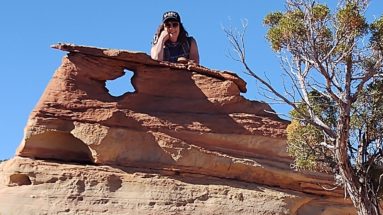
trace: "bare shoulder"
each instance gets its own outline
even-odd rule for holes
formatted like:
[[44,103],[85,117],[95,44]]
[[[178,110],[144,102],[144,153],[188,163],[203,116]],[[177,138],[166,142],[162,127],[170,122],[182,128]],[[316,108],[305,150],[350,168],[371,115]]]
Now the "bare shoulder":
[[198,48],[196,40],[192,37],[190,37],[190,60],[192,60],[196,63],[199,64],[199,55]]
[[195,38],[191,36],[189,38],[191,45],[194,44],[196,45],[197,43]]

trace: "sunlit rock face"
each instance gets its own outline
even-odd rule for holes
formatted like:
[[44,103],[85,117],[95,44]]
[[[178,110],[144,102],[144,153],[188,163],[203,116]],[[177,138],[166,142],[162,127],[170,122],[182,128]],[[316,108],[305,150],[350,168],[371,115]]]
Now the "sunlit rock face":
[[[25,131],[25,135],[16,153],[17,157],[0,165],[0,214],[33,211],[47,197],[54,206],[42,208],[47,214],[66,213],[113,213],[176,214],[180,213],[215,214],[237,213],[250,214],[345,214],[340,212],[354,213],[349,203],[344,201],[340,190],[327,191],[322,187],[332,187],[332,177],[324,174],[295,172],[290,167],[291,159],[286,153],[285,129],[288,122],[278,118],[268,104],[245,99],[240,93],[246,91],[246,83],[234,73],[213,70],[193,64],[180,64],[154,61],[144,53],[62,44],[57,44],[52,47],[68,52],[29,118]],[[109,94],[105,81],[111,81],[123,76],[125,72],[133,72],[131,83],[135,90],[116,97]],[[11,207],[23,201],[37,203],[15,211]],[[5,197],[12,192],[13,198]]]

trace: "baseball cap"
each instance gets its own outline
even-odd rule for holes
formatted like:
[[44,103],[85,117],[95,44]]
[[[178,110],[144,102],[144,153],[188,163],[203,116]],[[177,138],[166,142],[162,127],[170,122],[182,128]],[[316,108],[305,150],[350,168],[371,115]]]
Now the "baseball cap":
[[181,22],[181,19],[178,13],[174,11],[167,11],[169,12],[165,12],[163,15],[163,23],[164,23],[169,20],[176,20],[177,22]]

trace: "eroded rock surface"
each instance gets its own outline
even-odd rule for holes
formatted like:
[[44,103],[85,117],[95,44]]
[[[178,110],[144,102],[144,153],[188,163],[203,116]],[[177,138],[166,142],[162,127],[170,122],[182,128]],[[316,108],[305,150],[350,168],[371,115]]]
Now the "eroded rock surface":
[[[25,193],[29,194],[21,200],[36,202],[47,201],[51,204],[61,205],[62,213],[82,213],[88,208],[89,214],[106,212],[127,213],[159,211],[164,214],[172,213],[223,214],[227,212],[250,214],[308,214],[299,212],[311,210],[310,214],[340,214],[336,211],[350,212],[350,203],[342,201],[342,190],[327,191],[322,187],[332,187],[332,177],[324,174],[295,172],[289,167],[291,160],[286,153],[285,130],[288,122],[277,117],[266,103],[246,100],[239,94],[246,91],[246,83],[234,73],[218,71],[191,64],[178,64],[154,61],[144,53],[62,44],[58,44],[53,47],[68,52],[29,118],[25,131],[25,136],[17,151],[18,157],[1,165],[3,178],[0,191],[0,203],[2,194],[11,193],[10,204]],[[131,81],[136,91],[117,97],[111,96],[105,86],[106,80],[113,80],[124,75],[125,68],[135,73]],[[47,213],[58,213],[57,209],[45,208]],[[8,214],[11,209],[0,209],[0,213]],[[42,159],[59,161],[59,163],[38,161]],[[150,178],[137,176],[141,172]],[[77,163],[80,165],[70,165],[64,163]],[[27,207],[21,210],[29,211]],[[45,192],[47,200],[43,198]]]
[[[71,164],[43,161],[17,157],[0,165],[0,214],[14,215],[25,214],[143,214],[228,214],[252,214],[257,215],[262,214],[271,215],[275,214],[282,215],[299,214],[303,215],[356,214],[350,204],[339,198],[325,198],[313,195],[309,195],[289,190],[277,189],[252,183],[248,183],[235,180],[227,180],[203,175],[161,170],[156,171],[147,169]],[[10,180],[15,172],[19,175],[23,175],[22,182],[27,178],[31,184],[17,185],[18,181]]]

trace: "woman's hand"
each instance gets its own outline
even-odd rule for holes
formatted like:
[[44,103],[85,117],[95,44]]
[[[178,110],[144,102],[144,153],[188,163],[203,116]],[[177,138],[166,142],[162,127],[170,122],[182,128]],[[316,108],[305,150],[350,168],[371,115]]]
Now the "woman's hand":
[[163,54],[164,56],[163,49],[164,45],[166,41],[170,39],[170,36],[168,31],[167,30],[163,30],[160,34],[156,44],[153,45],[151,49],[151,55],[152,59],[158,60],[162,61],[163,59]]
[[165,28],[161,33],[159,37],[159,41],[160,39],[163,43],[167,41],[170,37],[170,34],[169,33]]

